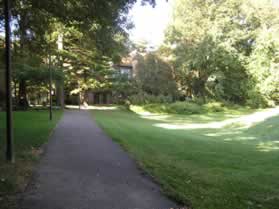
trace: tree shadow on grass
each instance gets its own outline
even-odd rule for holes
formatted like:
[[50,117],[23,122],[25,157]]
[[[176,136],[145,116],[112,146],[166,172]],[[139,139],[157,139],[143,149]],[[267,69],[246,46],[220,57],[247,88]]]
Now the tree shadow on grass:
[[207,132],[204,136],[213,137],[219,140],[221,139],[228,142],[239,142],[245,144],[251,145],[256,148],[256,150],[264,152],[275,151],[279,151],[279,129],[276,127],[279,127],[279,115],[265,119],[264,121],[254,124],[247,128],[243,128],[241,124],[233,124],[230,126],[220,130],[202,130]]
[[[174,120],[170,117],[164,119],[160,121],[161,123],[153,123],[153,126],[161,128],[178,133],[190,135],[195,136],[199,136],[204,139],[208,140],[208,139],[217,141],[218,142],[222,141],[225,142],[237,143],[254,147],[258,151],[266,152],[275,151],[279,151],[279,127],[279,114],[276,113],[274,116],[269,116],[265,118],[261,118],[261,115],[257,116],[254,122],[252,115],[242,116],[244,118],[231,117],[231,118],[224,114],[219,117],[217,116],[217,120],[213,121],[216,119],[216,113],[211,116],[206,115],[204,116],[192,116],[183,120],[183,117]],[[226,120],[221,120],[221,118],[226,118]],[[154,118],[150,117],[155,122]],[[262,116],[265,114],[264,112]]]

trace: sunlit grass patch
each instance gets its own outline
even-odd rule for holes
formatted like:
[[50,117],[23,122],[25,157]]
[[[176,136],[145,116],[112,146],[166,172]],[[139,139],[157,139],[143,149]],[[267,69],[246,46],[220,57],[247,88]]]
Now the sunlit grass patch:
[[86,105],[88,106],[80,105],[82,106],[74,105],[66,105],[66,108],[69,109],[76,109],[91,110],[116,110],[122,107],[119,106],[111,105]]
[[242,108],[219,112],[212,112],[203,114],[185,115],[158,113],[143,113],[137,110],[137,114],[123,110],[109,111],[93,110],[93,115],[100,126],[116,141],[126,148],[129,152],[149,174],[155,177],[167,194],[178,201],[187,205],[190,202],[194,208],[219,209],[246,208],[253,208],[274,209],[278,208],[279,195],[279,184],[278,180],[279,172],[279,151],[278,146],[279,128],[279,117],[278,108],[262,110],[252,110],[248,108]]
[[[270,151],[274,151],[279,150],[279,140],[276,140],[277,141],[262,142],[260,142],[257,146],[260,150],[266,152]],[[277,138],[279,139],[279,137]]]

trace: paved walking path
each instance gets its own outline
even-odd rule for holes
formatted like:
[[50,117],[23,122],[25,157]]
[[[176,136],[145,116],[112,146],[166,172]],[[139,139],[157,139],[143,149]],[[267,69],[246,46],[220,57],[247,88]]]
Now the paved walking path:
[[87,111],[65,111],[64,115],[54,132],[38,167],[35,172],[33,181],[27,189],[20,207],[22,209],[137,209],[162,209],[175,207],[175,204],[163,196],[160,192],[159,187],[148,178],[143,176],[140,171],[136,166],[133,160],[98,127]]

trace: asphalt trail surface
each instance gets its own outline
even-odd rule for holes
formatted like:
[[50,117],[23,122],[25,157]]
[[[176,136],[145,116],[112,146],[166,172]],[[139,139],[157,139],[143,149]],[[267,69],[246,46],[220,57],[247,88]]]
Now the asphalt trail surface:
[[136,164],[120,146],[112,141],[96,124],[88,111],[82,110],[66,110],[62,119],[58,124],[52,135],[39,164],[35,170],[33,179],[24,194],[20,205],[20,209],[158,209],[177,208],[176,204],[165,197],[160,191],[159,186],[146,176],[137,168]]

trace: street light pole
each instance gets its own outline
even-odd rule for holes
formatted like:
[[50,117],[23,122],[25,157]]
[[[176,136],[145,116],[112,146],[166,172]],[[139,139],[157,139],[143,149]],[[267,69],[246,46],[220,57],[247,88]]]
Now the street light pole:
[[49,119],[52,120],[52,77],[51,62],[51,55],[49,50]]
[[12,101],[12,93],[11,82],[12,78],[11,67],[11,42],[10,15],[10,4],[9,0],[5,0],[4,3],[5,24],[5,52],[6,72],[6,124],[7,122],[6,133],[7,140],[6,149],[6,157],[7,161],[12,162],[14,162],[13,143],[13,122]]

